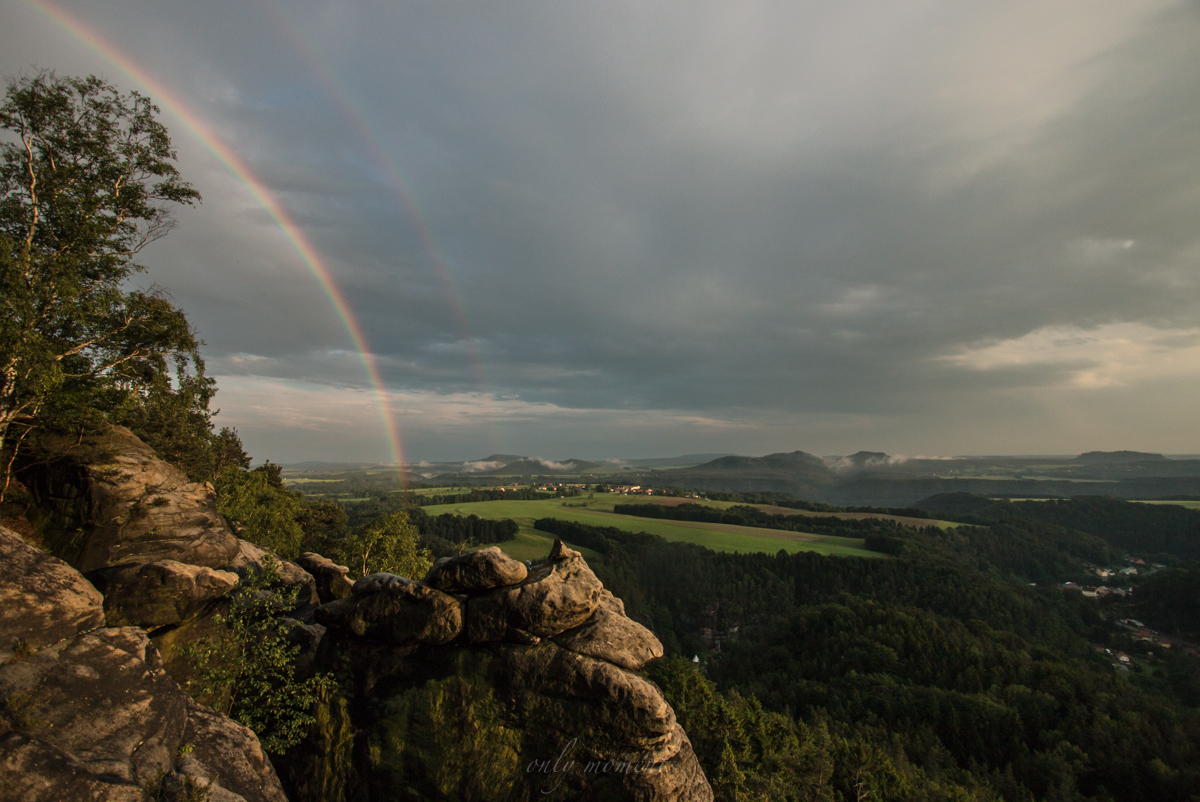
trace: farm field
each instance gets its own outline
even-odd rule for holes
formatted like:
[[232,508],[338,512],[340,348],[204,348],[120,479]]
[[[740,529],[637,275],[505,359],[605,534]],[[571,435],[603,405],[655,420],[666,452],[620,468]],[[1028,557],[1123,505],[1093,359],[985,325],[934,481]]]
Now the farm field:
[[613,503],[650,503],[666,506],[676,506],[686,503],[696,503],[726,509],[735,506],[751,506],[770,514],[795,515],[810,517],[832,517],[847,520],[861,520],[871,518],[891,520],[903,525],[921,528],[934,525],[942,529],[953,528],[962,525],[954,522],[877,513],[857,512],[832,512],[810,511],[764,504],[752,504],[746,505],[739,502],[699,501],[694,499],[667,497],[622,497],[628,501],[617,501]]
[[[790,553],[805,551],[852,556],[879,557],[883,555],[864,549],[864,540],[757,528],[697,522],[666,521],[619,515],[612,512],[614,504],[638,502],[648,497],[601,494],[591,499],[581,497],[520,501],[505,500],[431,506],[424,508],[429,515],[449,513],[495,519],[511,518],[521,527],[516,539],[499,546],[516,559],[538,559],[545,556],[553,542],[553,537],[533,529],[533,521],[546,516],[595,526],[614,527],[627,531],[655,534],[668,540],[694,543],[716,551],[751,553],[756,552],[774,553],[782,549]],[[714,506],[734,506],[730,503],[705,502]]]
[[1200,510],[1200,500],[1149,500],[1131,499],[1134,503],[1139,503],[1161,505],[1172,505],[1181,506],[1187,508]]

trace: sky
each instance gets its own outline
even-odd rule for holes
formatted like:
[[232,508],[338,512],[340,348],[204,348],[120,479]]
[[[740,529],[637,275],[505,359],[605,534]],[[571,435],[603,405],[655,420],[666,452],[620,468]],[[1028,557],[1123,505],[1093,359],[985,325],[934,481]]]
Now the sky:
[[722,452],[754,455],[798,449],[825,456],[871,449],[900,455],[1071,454],[1094,449],[1200,453],[1200,3],[1157,0],[786,2],[447,2],[282,0],[0,0],[0,72],[10,79],[37,69],[100,77],[159,102],[185,179],[202,193],[203,204],[177,210],[178,228],[142,253],[139,283],[165,286],[201,334],[209,374],[218,380],[216,424],[236,427],[255,459],[387,462],[479,459],[493,453],[604,459]]

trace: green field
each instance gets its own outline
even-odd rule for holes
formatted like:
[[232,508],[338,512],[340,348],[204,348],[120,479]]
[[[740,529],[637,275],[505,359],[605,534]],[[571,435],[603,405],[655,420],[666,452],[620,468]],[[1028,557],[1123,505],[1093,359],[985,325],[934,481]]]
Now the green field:
[[[500,544],[501,548],[515,558],[524,560],[543,558],[553,544],[553,537],[532,527],[536,519],[550,517],[586,524],[658,535],[668,540],[694,543],[716,551],[751,553],[756,552],[775,553],[781,549],[791,553],[803,551],[866,557],[882,557],[877,553],[866,550],[862,539],[825,536],[778,530],[695,522],[669,521],[618,515],[611,511],[617,503],[632,503],[645,499],[614,494],[599,494],[595,498],[573,497],[523,501],[505,500],[431,506],[424,509],[430,515],[452,513],[464,516],[474,514],[482,518],[497,519],[511,518],[519,524],[520,531],[515,540]],[[732,506],[728,503],[705,502],[717,506]],[[580,549],[588,557],[590,550]]]
[[1162,505],[1175,505],[1185,507],[1191,509],[1200,509],[1200,501],[1194,500],[1130,500],[1136,503],[1140,503]]

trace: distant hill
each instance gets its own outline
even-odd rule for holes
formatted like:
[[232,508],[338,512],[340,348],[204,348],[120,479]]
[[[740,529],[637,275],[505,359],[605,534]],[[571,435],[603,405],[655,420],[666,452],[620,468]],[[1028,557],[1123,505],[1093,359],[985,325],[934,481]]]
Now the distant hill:
[[576,459],[570,459],[562,461],[546,460],[535,458],[523,458],[486,473],[497,475],[518,476],[570,474],[578,474],[590,468],[598,467],[599,463],[590,462]]
[[494,454],[474,462],[491,462],[500,463],[505,465],[529,458],[523,455],[499,454]]
[[1081,463],[1096,464],[1129,463],[1136,462],[1159,461],[1168,461],[1163,454],[1122,450],[1110,452],[1096,451],[1083,453],[1074,460]]
[[812,496],[820,493],[820,489],[836,481],[837,475],[819,458],[802,450],[788,453],[778,453],[760,457],[726,456],[689,468],[654,472],[654,484],[674,484],[714,490],[735,491],[770,491]]
[[704,463],[721,457],[732,456],[726,452],[721,453],[689,454],[666,458],[649,458],[621,460],[622,464],[638,468],[650,468],[675,466],[679,467]]

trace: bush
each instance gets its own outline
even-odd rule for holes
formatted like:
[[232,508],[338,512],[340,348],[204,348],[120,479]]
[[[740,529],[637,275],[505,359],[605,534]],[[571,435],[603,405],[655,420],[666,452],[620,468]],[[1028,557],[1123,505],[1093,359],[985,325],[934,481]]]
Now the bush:
[[300,647],[288,642],[284,625],[278,617],[295,607],[296,589],[279,587],[278,567],[269,558],[261,571],[251,568],[248,577],[226,596],[229,603],[227,614],[216,618],[225,631],[220,636],[183,647],[183,652],[197,677],[188,683],[199,700],[255,731],[266,751],[279,754],[300,742],[307,727],[316,720],[311,712],[323,691],[333,687],[332,678],[326,674],[299,681],[295,675],[295,662]]

